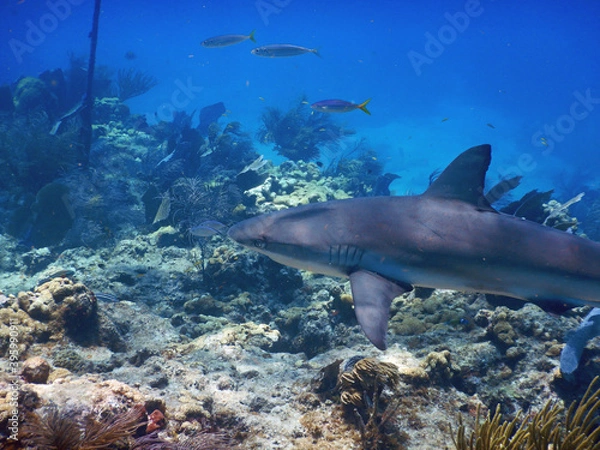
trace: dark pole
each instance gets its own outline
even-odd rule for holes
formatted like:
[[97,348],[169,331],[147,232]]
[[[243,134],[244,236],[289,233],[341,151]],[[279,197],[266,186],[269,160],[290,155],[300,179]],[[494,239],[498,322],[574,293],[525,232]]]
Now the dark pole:
[[86,93],[82,115],[83,126],[82,131],[82,157],[80,162],[83,167],[87,167],[89,163],[92,139],[92,112],[94,103],[93,90],[93,84],[95,65],[98,30],[98,26],[100,10],[101,0],[95,0],[95,4],[94,11],[92,29],[90,35],[91,44],[88,68],[87,86]]

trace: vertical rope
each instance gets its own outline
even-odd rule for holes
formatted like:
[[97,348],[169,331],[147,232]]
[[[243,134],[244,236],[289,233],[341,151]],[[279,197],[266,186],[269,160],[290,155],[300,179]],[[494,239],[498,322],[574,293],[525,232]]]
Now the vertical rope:
[[94,103],[93,88],[93,84],[95,65],[99,16],[100,12],[101,0],[95,0],[92,28],[90,35],[90,53],[88,67],[88,71],[86,95],[82,112],[82,119],[83,123],[82,134],[82,157],[80,163],[83,167],[87,167],[89,163],[92,139],[92,112]]

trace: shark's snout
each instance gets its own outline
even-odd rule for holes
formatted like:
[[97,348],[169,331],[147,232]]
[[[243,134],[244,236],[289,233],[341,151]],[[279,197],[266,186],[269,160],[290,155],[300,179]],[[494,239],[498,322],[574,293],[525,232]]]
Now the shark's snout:
[[240,228],[237,223],[228,229],[227,234],[228,237],[233,240],[235,241],[239,240],[236,238],[239,236],[239,232]]
[[239,223],[234,225],[230,227],[227,233],[227,236],[231,239],[239,243],[244,243],[242,242],[246,239],[243,238],[248,234],[245,232],[245,227],[242,222]]
[[227,236],[238,243],[245,246],[253,246],[253,243],[259,240],[264,230],[263,224],[260,216],[244,220],[230,227],[227,233]]

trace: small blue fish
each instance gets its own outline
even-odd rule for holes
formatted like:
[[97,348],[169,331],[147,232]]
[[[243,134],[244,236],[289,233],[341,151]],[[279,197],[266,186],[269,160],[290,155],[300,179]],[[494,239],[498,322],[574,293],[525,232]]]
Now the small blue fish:
[[192,235],[199,237],[207,237],[212,236],[217,234],[222,235],[224,230],[227,226],[217,221],[212,220],[208,220],[203,222],[196,226],[192,227],[189,231]]

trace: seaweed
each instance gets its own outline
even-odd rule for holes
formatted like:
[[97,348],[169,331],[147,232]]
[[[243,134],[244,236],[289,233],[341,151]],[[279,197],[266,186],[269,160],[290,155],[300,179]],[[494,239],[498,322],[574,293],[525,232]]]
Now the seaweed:
[[600,378],[596,377],[590,384],[580,402],[573,402],[564,415],[564,408],[558,403],[548,401],[539,412],[525,416],[521,410],[516,414],[515,418],[509,421],[503,420],[499,404],[493,415],[488,414],[485,420],[480,424],[480,412],[478,407],[476,416],[475,429],[468,435],[461,414],[458,419],[459,424],[456,434],[452,434],[452,440],[457,450],[494,450],[500,448],[510,450],[538,450],[554,448],[564,450],[600,450],[600,388],[593,390]]
[[270,107],[265,110],[261,117],[263,123],[257,136],[262,143],[275,143],[275,150],[281,155],[293,161],[308,161],[318,159],[324,146],[334,153],[338,151],[336,147],[342,138],[353,133],[353,132],[333,123],[329,116],[311,111],[304,100],[284,114],[279,108]]

